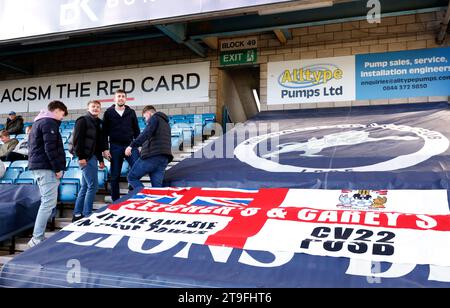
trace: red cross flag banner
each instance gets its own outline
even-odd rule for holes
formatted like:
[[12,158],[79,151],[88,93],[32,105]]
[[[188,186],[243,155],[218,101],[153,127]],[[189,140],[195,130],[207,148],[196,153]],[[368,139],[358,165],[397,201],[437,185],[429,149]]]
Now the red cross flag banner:
[[255,190],[199,188],[161,188],[144,190],[124,202],[111,205],[105,209],[66,227],[64,231],[124,235],[145,239],[168,240],[254,250],[304,253],[313,255],[356,258],[364,260],[412,264],[430,264],[450,267],[450,215],[446,190],[331,190],[271,188]]

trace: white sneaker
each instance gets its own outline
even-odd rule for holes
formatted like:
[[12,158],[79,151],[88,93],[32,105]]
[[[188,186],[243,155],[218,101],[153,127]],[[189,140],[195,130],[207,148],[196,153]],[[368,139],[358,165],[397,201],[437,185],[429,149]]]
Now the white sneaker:
[[29,242],[27,244],[30,248],[35,246],[41,243],[42,242],[44,241],[42,240],[38,240],[33,237],[34,238],[31,238]]

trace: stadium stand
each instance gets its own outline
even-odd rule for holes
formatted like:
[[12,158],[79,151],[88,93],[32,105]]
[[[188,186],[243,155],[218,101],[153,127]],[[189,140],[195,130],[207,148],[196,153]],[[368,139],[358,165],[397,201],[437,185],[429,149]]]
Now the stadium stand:
[[[67,164],[67,168],[58,188],[58,205],[53,217],[53,223],[50,227],[50,231],[56,227],[61,228],[69,224],[72,216],[72,209],[80,188],[81,178],[81,172],[78,165],[78,158],[73,155],[68,151],[67,147],[73,128],[75,121],[62,121],[60,129],[64,143],[66,148],[65,152]],[[27,170],[28,161],[17,161],[13,163],[9,162],[4,162],[6,173],[0,180],[0,185],[2,185],[2,190],[10,186],[15,187],[20,187],[25,186],[37,188],[32,172]],[[32,225],[27,228],[20,228],[9,233],[14,234],[14,236],[3,236],[0,242],[0,265],[11,259],[19,253],[27,249],[26,243],[29,239],[30,233],[32,230]],[[94,207],[98,209],[104,205],[105,201],[110,202],[107,195],[109,171],[109,161],[105,160],[105,170],[98,170],[99,190]],[[177,129],[172,129],[172,148],[178,162],[184,159],[178,155],[183,154],[183,139],[181,130]],[[122,193],[127,193],[126,177],[129,170],[128,162],[124,161],[121,173],[122,181],[121,185],[122,189]],[[142,130],[146,127],[143,118],[139,118],[139,123]],[[4,256],[2,252],[2,241],[6,251],[9,255]],[[146,185],[150,185],[150,179],[147,177],[143,179]],[[186,130],[189,137],[192,132],[188,126]],[[178,163],[172,162],[168,169]],[[192,143],[192,139],[188,138],[186,142]],[[201,119],[203,115],[197,115],[196,118]],[[29,121],[26,126],[33,125]],[[6,220],[13,216],[4,217]],[[52,236],[53,232],[46,232]],[[187,149],[192,151],[192,147]],[[199,144],[200,147],[204,145]]]

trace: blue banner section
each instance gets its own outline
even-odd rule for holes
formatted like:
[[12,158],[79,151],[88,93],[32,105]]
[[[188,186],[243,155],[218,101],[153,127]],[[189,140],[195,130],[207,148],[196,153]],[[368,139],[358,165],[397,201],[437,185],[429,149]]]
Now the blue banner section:
[[450,48],[437,48],[373,54],[356,55],[356,100],[377,99],[384,99],[414,97],[437,96],[445,96],[450,95]]
[[413,265],[363,262],[346,258],[338,258],[289,253],[255,251],[190,244],[183,242],[165,242],[125,237],[96,234],[80,234],[62,231],[43,243],[23,253],[4,266],[0,274],[0,287],[134,287],[138,288],[159,287],[224,287],[235,288],[250,287],[254,288],[277,287],[415,287],[450,287],[449,269],[425,265]]
[[34,223],[40,203],[40,195],[38,187],[35,185],[10,185],[2,184],[0,191],[0,241],[8,239],[20,232],[26,229],[33,227]]
[[189,158],[184,160],[166,172],[166,181],[168,186],[183,187],[222,187],[259,189],[265,187],[337,189],[448,189],[449,185],[448,173],[450,169],[449,154],[450,126],[448,122],[450,111],[447,103],[417,104],[318,109],[313,112],[306,110],[277,111],[263,112],[246,123],[233,129]]
[[[252,188],[271,187],[349,189],[448,189],[450,124],[450,111],[447,103],[424,104],[342,108],[333,109],[280,111],[264,112],[220,138],[192,157],[181,162],[167,172],[167,181],[171,186]],[[257,287],[450,287],[450,268],[431,265],[376,263],[342,257],[316,256],[290,252],[248,251],[229,247],[219,247],[173,241],[161,241],[125,236],[62,231],[43,243],[26,251],[4,266],[0,273],[0,287]],[[276,140],[279,142],[266,147],[262,142]]]

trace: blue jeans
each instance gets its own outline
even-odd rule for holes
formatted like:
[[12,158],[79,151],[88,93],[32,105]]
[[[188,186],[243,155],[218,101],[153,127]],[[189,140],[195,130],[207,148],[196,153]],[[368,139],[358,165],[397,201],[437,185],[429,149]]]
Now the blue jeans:
[[145,186],[139,181],[143,176],[147,174],[150,176],[152,187],[162,187],[164,175],[165,170],[168,164],[168,157],[164,155],[159,155],[143,159],[139,158],[135,163],[130,171],[128,175],[128,181],[133,188],[133,190],[140,190]]
[[123,161],[125,158],[129,164],[130,169],[134,164],[139,158],[139,151],[135,148],[133,148],[132,153],[129,157],[125,156],[125,149],[128,147],[116,144],[110,144],[111,164],[111,196],[113,201],[114,201],[120,198],[120,189],[119,185],[120,177]]
[[38,185],[41,196],[41,201],[39,209],[34,226],[33,237],[38,240],[44,240],[45,231],[46,227],[48,221],[51,216],[53,209],[56,207],[58,194],[59,179],[57,179],[54,171],[50,170],[43,170],[33,170],[33,174]]
[[74,211],[74,215],[78,215],[82,214],[84,217],[89,216],[92,212],[93,204],[98,187],[98,161],[95,155],[87,161],[87,165],[82,168],[81,167],[82,173],[81,188],[76,199]]

